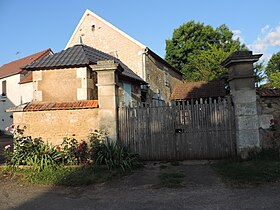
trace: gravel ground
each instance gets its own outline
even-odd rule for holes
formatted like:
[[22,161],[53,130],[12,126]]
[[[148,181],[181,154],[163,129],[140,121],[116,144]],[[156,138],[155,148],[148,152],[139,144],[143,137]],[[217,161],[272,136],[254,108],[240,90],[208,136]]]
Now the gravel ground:
[[[94,209],[102,209],[106,210],[115,209],[173,209],[280,209],[280,184],[276,183],[261,186],[237,188],[225,185],[205,161],[187,161],[178,166],[169,166],[163,169],[160,164],[155,162],[149,163],[142,169],[137,171],[133,174],[111,182],[83,187],[60,187],[42,186],[19,183],[17,180],[2,179],[0,183],[0,209]],[[175,189],[163,188],[158,188],[159,180],[158,175],[164,172],[179,172],[185,174],[184,187]]]

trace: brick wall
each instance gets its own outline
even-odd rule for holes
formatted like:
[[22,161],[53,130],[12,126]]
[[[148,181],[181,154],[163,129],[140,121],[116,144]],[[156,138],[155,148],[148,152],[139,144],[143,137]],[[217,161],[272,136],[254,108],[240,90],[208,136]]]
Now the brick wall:
[[89,133],[90,128],[99,130],[98,108],[94,109],[67,110],[61,110],[29,112],[14,112],[14,124],[17,125],[26,126],[25,135],[29,135],[33,137],[33,138],[40,137],[46,142],[52,143],[53,145],[57,145],[62,143],[64,137],[71,137],[74,133],[76,140],[86,140]]

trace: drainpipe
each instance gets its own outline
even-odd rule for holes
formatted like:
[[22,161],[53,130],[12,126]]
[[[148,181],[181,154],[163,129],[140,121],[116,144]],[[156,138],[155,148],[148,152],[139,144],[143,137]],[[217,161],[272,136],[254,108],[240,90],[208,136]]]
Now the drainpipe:
[[148,48],[147,47],[143,50],[142,57],[142,77],[145,82],[147,80],[146,75],[147,77],[146,72],[146,56],[148,52]]

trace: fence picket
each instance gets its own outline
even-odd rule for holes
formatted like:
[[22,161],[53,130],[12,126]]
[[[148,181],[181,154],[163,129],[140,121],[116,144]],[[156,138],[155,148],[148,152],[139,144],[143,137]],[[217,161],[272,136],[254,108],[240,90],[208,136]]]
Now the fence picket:
[[221,99],[222,98],[215,99],[209,98],[204,99],[185,101],[174,103],[170,106],[162,107],[151,107],[147,105],[139,107],[124,107],[120,106],[118,112],[118,119],[119,131],[118,136],[121,143],[133,152],[139,153],[143,160],[164,160],[187,159],[195,159],[218,158],[226,157],[235,155],[235,136],[234,115],[232,106],[229,98]]

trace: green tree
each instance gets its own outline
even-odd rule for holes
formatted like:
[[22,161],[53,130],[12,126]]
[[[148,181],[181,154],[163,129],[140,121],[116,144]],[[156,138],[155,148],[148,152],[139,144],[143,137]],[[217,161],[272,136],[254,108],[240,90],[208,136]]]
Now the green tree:
[[224,51],[224,49],[219,47],[217,43],[213,45],[209,45],[209,50],[203,50],[199,52],[196,54],[191,54],[189,58],[189,61],[187,65],[187,69],[192,69],[192,71],[190,71],[185,75],[184,76],[186,80],[191,81],[209,81],[217,79],[222,79],[227,80],[228,76],[228,69],[221,66],[222,61],[224,60],[231,54],[237,50],[237,46],[233,46],[227,51],[229,52]]
[[220,62],[234,51],[246,49],[245,45],[241,45],[240,41],[232,39],[233,34],[226,25],[221,25],[215,29],[211,26],[198,22],[190,21],[185,23],[178,28],[174,30],[172,38],[166,40],[166,60],[183,73],[184,79],[189,81],[210,80],[226,75],[226,69],[220,68]]
[[263,84],[262,84],[265,80],[266,79],[265,75],[265,71],[264,68],[265,70],[264,62],[262,61],[260,61],[254,64],[254,73],[255,77],[256,87],[262,87]]
[[265,70],[269,83],[270,83],[269,86],[275,88],[280,88],[280,52],[273,54],[269,61]]

